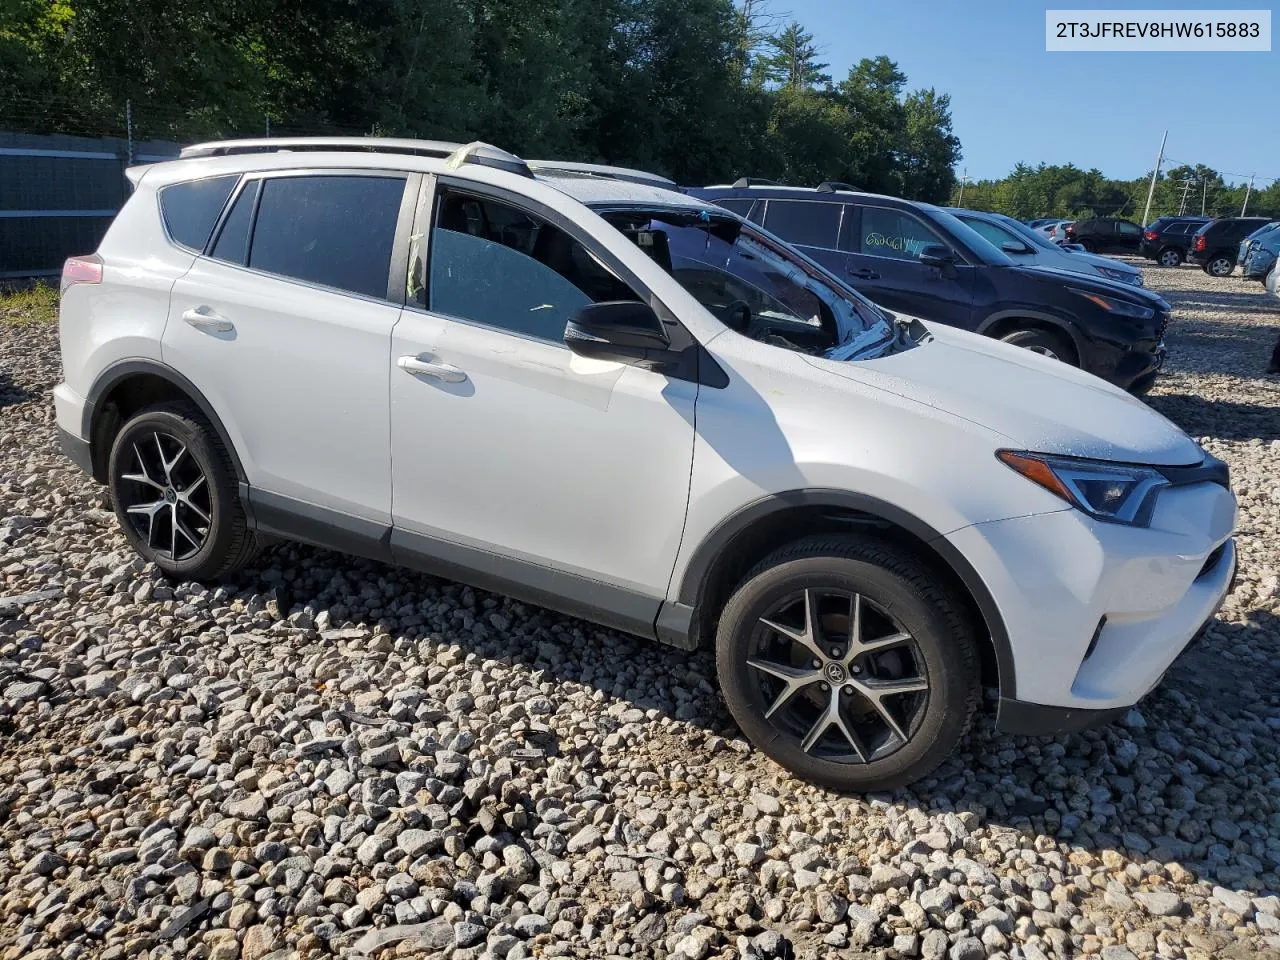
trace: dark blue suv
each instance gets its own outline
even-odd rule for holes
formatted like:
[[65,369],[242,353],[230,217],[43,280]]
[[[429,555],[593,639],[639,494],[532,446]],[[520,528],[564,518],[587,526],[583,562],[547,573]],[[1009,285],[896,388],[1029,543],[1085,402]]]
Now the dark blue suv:
[[742,180],[732,185],[685,189],[686,193],[715,203],[755,222],[823,264],[887,310],[982,333],[1076,365],[1136,394],[1145,393],[1154,383],[1165,356],[1163,338],[1170,316],[1170,305],[1159,296],[1137,287],[1052,268],[1021,265],[953,216],[936,206],[856,191],[846,185],[825,183],[816,188],[799,188]]

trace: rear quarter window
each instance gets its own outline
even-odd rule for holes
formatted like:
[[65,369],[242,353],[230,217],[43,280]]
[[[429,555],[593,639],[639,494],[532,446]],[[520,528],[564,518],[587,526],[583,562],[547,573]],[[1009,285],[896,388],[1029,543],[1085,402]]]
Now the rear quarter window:
[[221,211],[239,178],[239,174],[234,174],[172,184],[160,189],[159,200],[162,218],[169,236],[175,243],[197,252],[203,251]]

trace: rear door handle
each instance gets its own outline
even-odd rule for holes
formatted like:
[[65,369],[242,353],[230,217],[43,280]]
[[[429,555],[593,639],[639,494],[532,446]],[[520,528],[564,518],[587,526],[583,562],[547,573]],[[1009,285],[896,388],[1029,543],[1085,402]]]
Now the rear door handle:
[[880,277],[879,273],[873,270],[865,268],[854,269],[850,268],[849,272],[852,277],[863,279],[877,279]]
[[232,332],[235,328],[233,323],[215,312],[210,308],[203,306],[186,310],[182,315],[182,319],[194,328],[208,332]]
[[412,374],[430,376],[443,382],[456,383],[466,381],[467,375],[463,370],[450,364],[437,361],[429,354],[425,353],[416,356],[410,355],[398,357],[397,364],[400,368]]

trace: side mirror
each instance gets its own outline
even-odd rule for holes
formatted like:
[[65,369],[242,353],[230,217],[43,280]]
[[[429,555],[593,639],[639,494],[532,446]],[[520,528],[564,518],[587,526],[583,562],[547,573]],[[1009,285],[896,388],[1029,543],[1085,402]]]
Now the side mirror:
[[944,268],[955,265],[956,257],[953,251],[943,244],[928,244],[921,249],[919,256],[919,261],[922,265]]
[[636,301],[607,301],[585,306],[575,313],[566,324],[563,341],[574,354],[594,359],[635,364],[658,359],[669,350],[669,337],[655,311],[647,304]]
[[1001,244],[1001,248],[1004,252],[1017,255],[1021,255],[1033,253],[1033,250],[1028,246],[1019,242],[1010,240],[1011,241],[1005,241]]

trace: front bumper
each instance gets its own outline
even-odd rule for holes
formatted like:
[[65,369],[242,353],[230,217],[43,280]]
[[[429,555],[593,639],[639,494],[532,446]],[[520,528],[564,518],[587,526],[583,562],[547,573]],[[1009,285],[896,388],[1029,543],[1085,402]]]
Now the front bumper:
[[1235,499],[1229,490],[1211,481],[1167,488],[1160,496],[1149,529],[1095,522],[1076,509],[974,525],[949,534],[947,539],[968,558],[994,598],[1010,638],[1013,677],[1001,676],[1002,707],[998,723],[1007,732],[1039,733],[1075,729],[1104,720],[1136,703],[1157,684],[1174,660],[1214,616],[1229,591],[1237,563],[1234,543]]

